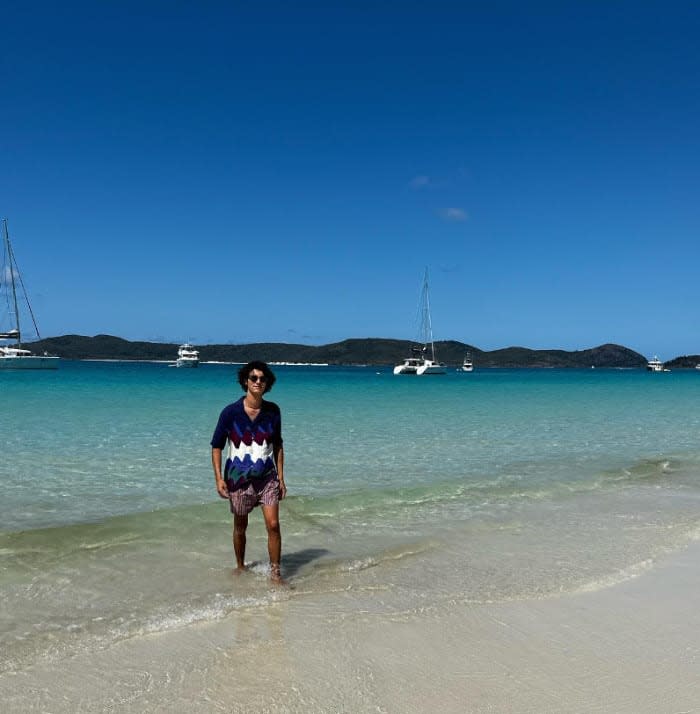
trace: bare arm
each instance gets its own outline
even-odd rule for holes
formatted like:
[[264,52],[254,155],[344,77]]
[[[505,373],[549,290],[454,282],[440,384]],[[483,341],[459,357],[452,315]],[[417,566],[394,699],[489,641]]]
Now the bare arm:
[[222,476],[222,448],[212,448],[212,464],[214,472],[217,492],[223,498],[229,498],[229,492],[225,482]]
[[284,499],[287,493],[286,485],[284,479],[284,450],[282,446],[276,446],[274,449],[274,456],[279,482],[280,499]]

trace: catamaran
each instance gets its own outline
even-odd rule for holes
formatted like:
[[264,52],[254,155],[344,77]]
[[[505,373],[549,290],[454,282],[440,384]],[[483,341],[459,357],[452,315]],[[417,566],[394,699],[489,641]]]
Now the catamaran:
[[430,309],[428,279],[428,271],[426,267],[419,306],[421,323],[420,329],[422,346],[415,346],[411,348],[411,355],[404,359],[403,363],[395,366],[393,371],[394,375],[431,375],[446,374],[447,370],[444,364],[436,360],[432,329]]
[[[0,340],[8,340],[15,344],[0,345],[0,369],[57,369],[59,361],[58,357],[46,355],[35,355],[29,350],[22,347],[20,324],[20,314],[17,291],[19,286],[28,308],[37,338],[40,338],[38,329],[15,258],[10,241],[7,225],[7,219],[3,219],[3,234],[4,252],[3,269],[0,275],[0,283],[4,305],[0,304]],[[3,320],[9,318],[9,325],[3,326]],[[4,317],[3,312],[7,312],[7,318]]]

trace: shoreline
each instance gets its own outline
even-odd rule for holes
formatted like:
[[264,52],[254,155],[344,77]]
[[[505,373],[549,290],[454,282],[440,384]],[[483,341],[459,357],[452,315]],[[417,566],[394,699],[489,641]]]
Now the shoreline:
[[[475,367],[472,373],[463,372],[460,365],[456,363],[447,365],[448,374],[453,371],[460,374],[472,374],[476,372],[491,372],[512,370],[545,371],[615,371],[648,372],[648,368],[640,366],[569,366],[535,365],[487,365]],[[355,363],[303,362],[267,361],[271,367],[326,367],[380,369],[391,370],[395,366],[390,363],[375,364],[371,363]],[[60,357],[62,361],[100,363],[139,364],[159,364],[175,366],[175,359],[123,358],[86,358]],[[208,365],[240,366],[247,363],[242,361],[206,360],[199,360],[199,366]],[[674,372],[692,372],[696,370],[700,371],[700,364],[694,367],[676,367],[662,370],[667,373]]]
[[[472,605],[454,605],[451,609],[382,613],[380,592],[367,594],[364,606],[348,608],[348,592],[313,594],[280,591],[275,605],[262,615],[252,608],[215,623],[195,624],[176,630],[138,636],[94,652],[0,676],[0,692],[6,712],[52,711],[183,712],[383,712],[387,714],[417,714],[434,710],[455,714],[568,712],[608,712],[636,714],[696,712],[700,698],[700,614],[694,603],[700,587],[700,543],[694,542],[640,576],[605,589],[552,598]],[[253,675],[244,663],[255,663]]]

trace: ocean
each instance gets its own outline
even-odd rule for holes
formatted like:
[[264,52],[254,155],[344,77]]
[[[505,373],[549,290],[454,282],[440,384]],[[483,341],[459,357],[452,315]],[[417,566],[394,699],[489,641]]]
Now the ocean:
[[[81,679],[83,710],[176,711],[183,691],[168,700],[173,681],[186,676],[186,658],[174,653],[142,679],[130,680],[129,698],[122,698],[123,683],[106,684],[99,667],[124,668],[122,643],[146,642],[157,649],[161,635],[229,627],[236,631],[236,652],[253,652],[261,641],[279,637],[270,624],[290,602],[332,634],[338,623],[352,617],[420,618],[486,603],[547,599],[608,588],[652,570],[661,559],[686,547],[700,535],[700,373],[694,370],[654,374],[638,370],[480,370],[423,378],[393,376],[389,367],[274,366],[278,382],[268,397],[282,408],[288,498],[281,504],[282,570],[291,587],[275,588],[268,581],[265,533],[260,512],[251,514],[247,552],[251,572],[234,578],[229,505],[215,494],[209,443],[220,409],[241,396],[235,365],[207,364],[186,371],[155,363],[63,362],[59,371],[0,373],[2,457],[0,461],[0,694],[10,711],[80,711],[74,694],[55,695],[72,677]],[[39,667],[55,672],[53,693],[34,678]],[[158,675],[164,683],[157,705],[146,697]],[[228,711],[247,711],[243,701]]]

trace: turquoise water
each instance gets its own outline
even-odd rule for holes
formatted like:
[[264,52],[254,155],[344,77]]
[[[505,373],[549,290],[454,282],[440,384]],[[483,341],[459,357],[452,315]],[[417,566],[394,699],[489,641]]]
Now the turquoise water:
[[700,371],[651,374],[636,370],[484,370],[429,378],[393,377],[389,368],[275,367],[278,381],[269,397],[282,407],[288,499],[280,507],[284,541],[283,571],[295,587],[287,591],[269,589],[266,575],[264,530],[258,513],[252,515],[248,551],[253,577],[233,579],[229,508],[215,493],[208,443],[221,408],[241,395],[232,365],[203,365],[197,370],[173,370],[162,364],[65,362],[57,372],[0,374],[2,455],[0,466],[0,647],[5,655],[0,668],[12,672],[38,660],[106,647],[119,640],[226,617],[241,609],[268,608],[281,599],[341,591],[348,593],[347,608],[367,608],[367,593],[383,592],[373,605],[387,613],[450,603],[541,597],[605,587],[650,569],[663,555],[685,546],[700,534]]

